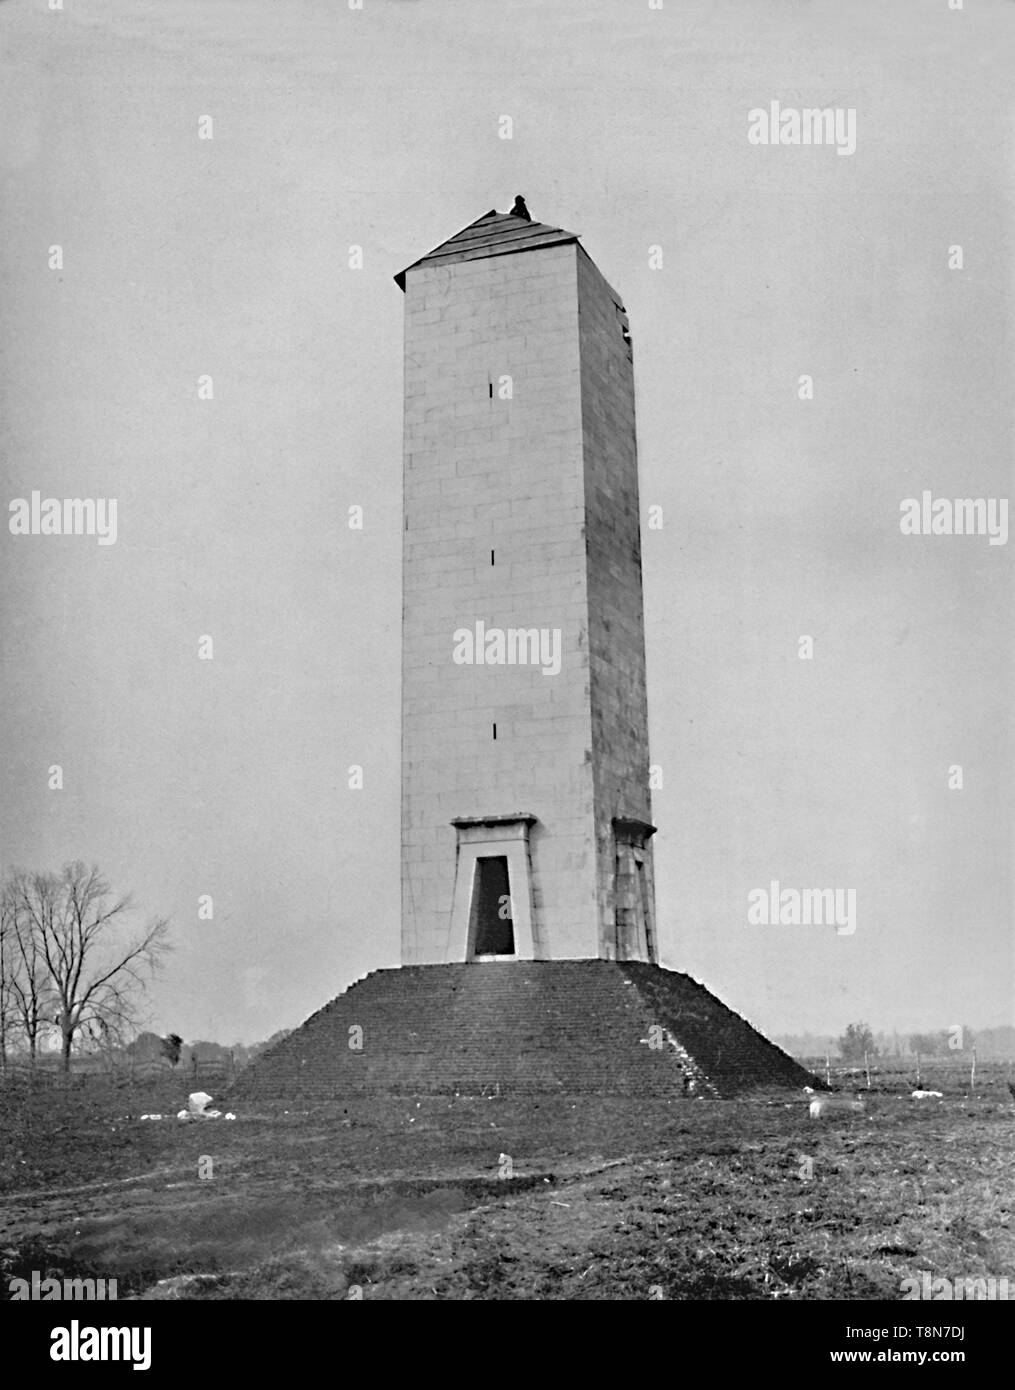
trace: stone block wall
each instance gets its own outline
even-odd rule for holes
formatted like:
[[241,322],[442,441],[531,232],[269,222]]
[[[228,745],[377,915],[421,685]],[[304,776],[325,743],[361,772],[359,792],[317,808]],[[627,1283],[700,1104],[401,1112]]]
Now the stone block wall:
[[[457,844],[452,818],[531,811],[538,819],[530,838],[533,885],[534,950],[537,957],[584,957],[597,955],[585,553],[576,252],[572,243],[515,255],[415,268],[406,276],[403,609],[403,962],[415,963],[447,960]],[[546,676],[539,665],[454,665],[453,632],[474,628],[478,619],[488,627],[561,630],[561,672]]]

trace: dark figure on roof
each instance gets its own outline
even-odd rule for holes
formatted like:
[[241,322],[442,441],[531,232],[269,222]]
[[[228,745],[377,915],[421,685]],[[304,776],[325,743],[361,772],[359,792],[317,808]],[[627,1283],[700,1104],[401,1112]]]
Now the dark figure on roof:
[[531,221],[531,217],[526,205],[523,195],[516,195],[515,201],[510,211],[512,215],[520,217],[527,221]]

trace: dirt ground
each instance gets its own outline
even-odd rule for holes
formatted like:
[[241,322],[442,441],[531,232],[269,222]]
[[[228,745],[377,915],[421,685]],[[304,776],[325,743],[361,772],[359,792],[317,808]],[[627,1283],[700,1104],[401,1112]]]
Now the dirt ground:
[[[1015,1109],[1000,1070],[977,1080],[977,1093],[915,1103],[901,1086],[868,1094],[865,1114],[812,1121],[803,1094],[738,1101],[676,1100],[664,1103],[595,1098],[418,1098],[357,1101],[315,1113],[238,1114],[237,1119],[182,1123],[172,1118],[186,1099],[186,1082],[170,1077],[138,1087],[103,1084],[30,1092],[24,1086],[0,1088],[0,1299],[13,1276],[116,1278],[121,1298],[224,1299],[900,1299],[902,1279],[927,1271],[934,1277],[1015,1277]],[[152,1109],[167,1118],[140,1121]]]

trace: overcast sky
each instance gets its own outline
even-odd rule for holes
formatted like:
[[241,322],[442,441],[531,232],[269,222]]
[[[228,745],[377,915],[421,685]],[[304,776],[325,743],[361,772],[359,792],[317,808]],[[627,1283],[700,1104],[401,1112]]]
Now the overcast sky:
[[[175,953],[151,997],[150,1026],[230,1043],[293,1026],[367,970],[398,964],[400,523],[403,299],[391,276],[464,225],[523,192],[536,219],[573,230],[626,303],[634,336],[642,510],[662,506],[663,529],[643,532],[651,750],[665,782],[653,799],[662,962],[691,974],[766,1031],[840,1030],[854,1018],[901,1030],[1014,1023],[1012,547],[977,536],[902,536],[899,505],[906,497],[1009,497],[1012,459],[1015,6],[1007,0],[828,0],[665,0],[469,0],[201,0],[8,0],[0,6],[0,415],[5,496],[117,498],[117,538],[2,535],[3,679],[1,863],[46,868],[80,856],[174,924]],[[748,893],[776,879],[784,887],[855,888],[857,930],[747,923]],[[771,104],[855,110],[856,150],[749,144],[749,111]],[[364,531],[346,527],[349,505],[364,507]],[[197,919],[203,894],[214,897],[214,920]]]

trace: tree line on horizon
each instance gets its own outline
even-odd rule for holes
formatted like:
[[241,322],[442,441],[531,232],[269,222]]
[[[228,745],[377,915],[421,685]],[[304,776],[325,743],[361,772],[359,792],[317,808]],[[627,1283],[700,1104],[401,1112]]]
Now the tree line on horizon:
[[227,1044],[206,1040],[197,1040],[187,1043],[177,1034],[170,1034],[163,1037],[152,1031],[142,1031],[122,1049],[121,1061],[126,1064],[145,1067],[165,1063],[170,1070],[186,1070],[200,1065],[219,1064],[239,1071],[263,1052],[290,1034],[291,1029],[282,1029],[263,1041],[249,1044],[238,1042]]
[[912,1061],[918,1058],[939,1058],[969,1056],[974,1048],[983,1059],[1015,1059],[1015,1025],[973,1030],[965,1025],[906,1034],[885,1031],[876,1032],[865,1022],[850,1023],[841,1035],[804,1034],[775,1037],[777,1044],[796,1057],[821,1057],[825,1055],[843,1064],[860,1065],[865,1061]]

